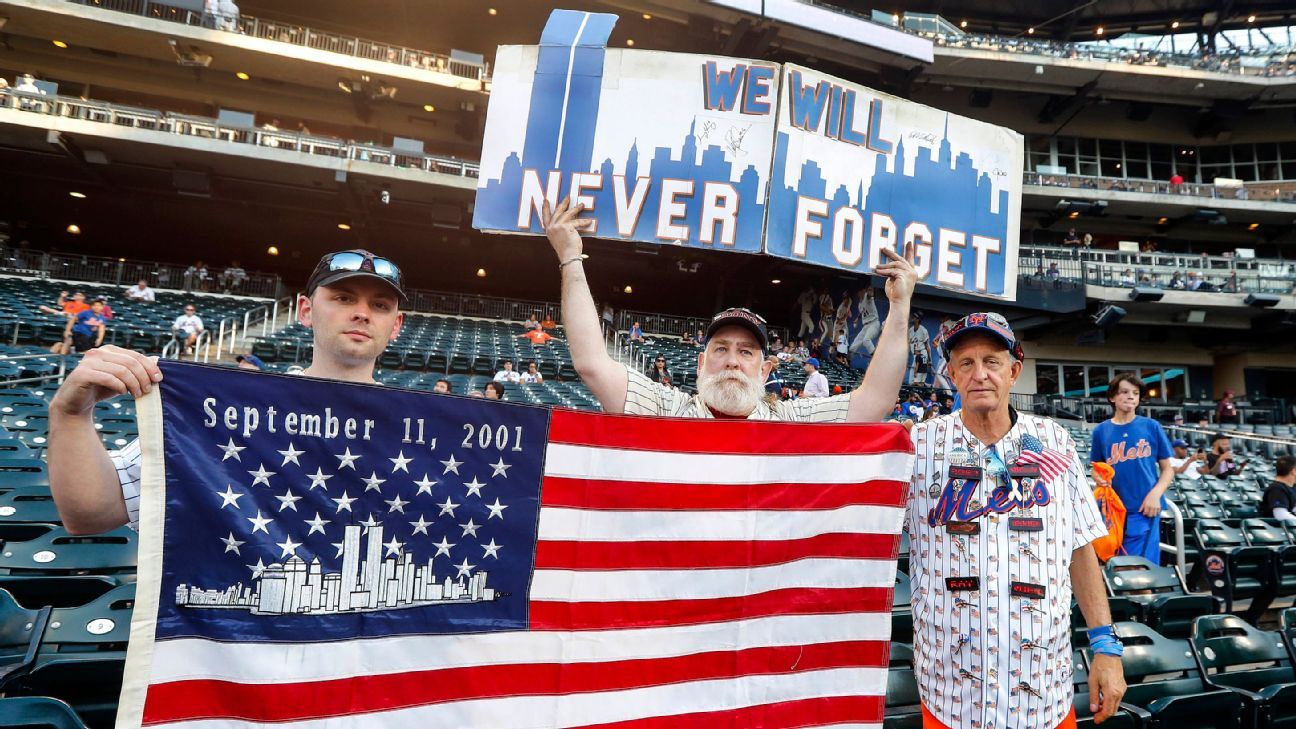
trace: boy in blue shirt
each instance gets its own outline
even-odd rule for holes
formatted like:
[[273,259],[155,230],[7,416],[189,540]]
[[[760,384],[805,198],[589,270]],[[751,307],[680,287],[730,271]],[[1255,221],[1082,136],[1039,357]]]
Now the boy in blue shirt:
[[1161,425],[1152,419],[1134,414],[1140,402],[1143,383],[1133,372],[1117,373],[1109,384],[1107,397],[1114,410],[1112,418],[1100,424],[1092,432],[1090,462],[1107,462],[1115,471],[1113,486],[1128,512],[1122,548],[1124,554],[1144,557],[1156,564],[1160,564],[1160,514],[1163,506],[1162,497],[1173,480],[1174,472],[1170,459],[1173,453],[1170,443]]

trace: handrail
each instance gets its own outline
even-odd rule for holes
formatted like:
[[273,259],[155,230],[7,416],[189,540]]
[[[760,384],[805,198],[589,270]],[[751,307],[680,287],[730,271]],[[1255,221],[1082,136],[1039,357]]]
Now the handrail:
[[1023,184],[1039,186],[1114,192],[1128,192],[1206,198],[1217,200],[1231,200],[1284,203],[1296,203],[1296,184],[1289,180],[1277,181],[1248,181],[1239,187],[1219,186],[1214,184],[1185,182],[1175,185],[1162,181],[1140,178],[1123,178],[1074,174],[1059,174],[1024,171]]
[[343,159],[470,178],[479,177],[479,164],[453,158],[406,151],[370,144],[360,144],[335,138],[271,129],[224,125],[215,119],[94,101],[59,95],[51,96],[9,89],[0,93],[0,107],[35,113],[206,139],[217,141],[283,150],[336,159]]
[[1175,503],[1166,499],[1164,503],[1163,513],[1168,511],[1174,523],[1174,545],[1160,544],[1162,551],[1174,554],[1181,581],[1187,578],[1187,571],[1185,550],[1184,523],[1182,511]]
[[29,360],[36,359],[46,361],[57,358],[59,366],[57,372],[44,375],[38,375],[31,377],[0,381],[0,388],[6,388],[14,385],[41,382],[52,380],[62,382],[67,372],[67,356],[48,353],[35,353],[37,354],[7,355],[0,357],[0,362],[12,362],[20,360]]
[[[1019,274],[1107,287],[1132,288],[1136,286],[1155,287],[1186,293],[1262,293],[1289,295],[1296,293],[1296,262],[1279,259],[1240,259],[1235,257],[1194,255],[1185,253],[1139,252],[1025,244],[1019,251]],[[1202,282],[1197,288],[1190,288],[1194,280]]]
[[229,15],[193,11],[150,0],[68,0],[76,4],[209,29],[225,31],[354,57],[454,75],[458,77],[484,82],[490,78],[489,64],[457,59],[445,54],[370,40],[347,34],[332,33],[283,22],[256,18],[245,14]]

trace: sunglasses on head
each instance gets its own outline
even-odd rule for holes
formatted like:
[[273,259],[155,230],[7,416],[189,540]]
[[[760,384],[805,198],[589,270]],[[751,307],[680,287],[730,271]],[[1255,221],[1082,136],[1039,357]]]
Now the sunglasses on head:
[[402,286],[402,275],[400,269],[390,260],[365,252],[351,251],[344,251],[329,255],[318,264],[316,273],[344,271],[360,271],[371,272],[391,282],[399,288]]

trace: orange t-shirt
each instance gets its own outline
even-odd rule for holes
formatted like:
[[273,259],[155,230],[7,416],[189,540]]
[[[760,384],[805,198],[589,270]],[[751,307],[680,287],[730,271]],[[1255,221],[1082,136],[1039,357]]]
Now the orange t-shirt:
[[553,336],[542,330],[532,330],[526,333],[526,337],[534,344],[546,344]]
[[551,318],[547,318],[541,322],[541,327],[545,329],[553,329],[558,325]]
[[82,302],[73,301],[69,300],[64,302],[62,306],[64,313],[70,315],[75,315],[91,308],[89,304]]

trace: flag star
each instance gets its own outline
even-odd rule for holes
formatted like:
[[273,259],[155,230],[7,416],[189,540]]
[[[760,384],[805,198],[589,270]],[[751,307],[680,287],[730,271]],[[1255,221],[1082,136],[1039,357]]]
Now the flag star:
[[285,542],[281,543],[276,543],[281,549],[281,558],[286,558],[290,556],[295,556],[295,550],[302,545],[292,541],[291,536],[287,536]]
[[266,568],[263,559],[259,558],[257,564],[253,565],[246,565],[252,572],[252,579],[256,579],[260,577]]
[[384,500],[389,506],[389,513],[395,512],[404,513],[403,507],[411,502],[402,500],[398,493],[395,498],[391,500]]
[[307,536],[316,533],[317,531],[322,534],[326,534],[324,525],[332,522],[331,521],[322,519],[318,510],[313,520],[305,520],[305,523],[310,526]]
[[324,475],[321,468],[317,468],[316,474],[307,475],[311,480],[310,490],[313,490],[317,487],[327,490],[327,487],[325,482],[333,477],[333,475]]
[[464,463],[456,460],[453,454],[452,454],[449,460],[440,461],[444,467],[443,475],[453,472],[457,475],[459,474],[458,467]]
[[397,457],[387,459],[393,462],[392,474],[399,471],[409,472],[407,466],[414,459],[403,457],[403,450],[399,452]]
[[247,448],[244,446],[235,446],[232,436],[226,445],[218,445],[217,447],[224,451],[222,462],[232,457],[237,461],[241,461],[241,457],[238,453]]
[[448,513],[453,519],[455,515],[455,511],[460,505],[452,502],[448,495],[445,503],[438,504],[441,510],[438,516],[444,515]]
[[272,523],[271,519],[262,517],[262,511],[258,509],[256,518],[247,518],[248,521],[252,523],[252,533],[259,531],[269,534],[267,527],[268,523]]
[[464,484],[468,488],[467,496],[471,496],[475,495],[480,497],[480,491],[487,483],[479,482],[475,476],[473,480]]
[[372,513],[366,519],[359,523],[364,526],[367,530],[381,525],[381,522],[375,520]]
[[291,508],[292,510],[297,511],[296,502],[302,499],[303,497],[293,495],[290,491],[286,491],[283,495],[276,495],[275,498],[281,502],[280,504],[279,511],[281,512],[286,509]]
[[397,541],[394,535],[393,535],[390,541],[382,546],[386,547],[386,554],[383,556],[399,556],[404,543]]
[[264,484],[268,487],[270,486],[269,479],[270,476],[276,475],[276,472],[267,471],[262,463],[257,470],[253,471],[249,470],[248,473],[255,477],[252,486],[254,487],[259,484]]
[[373,490],[378,491],[381,495],[381,484],[385,483],[386,479],[378,478],[375,471],[371,473],[371,477],[360,479],[366,483],[365,491]]
[[426,522],[420,513],[418,521],[408,522],[414,528],[411,536],[421,533],[428,536],[427,527],[433,524],[433,522]]
[[227,538],[221,538],[221,540],[225,545],[225,553],[232,551],[238,556],[240,553],[239,546],[244,544],[247,542],[235,539],[231,531]]
[[467,559],[464,558],[463,562],[457,565],[453,565],[458,571],[457,577],[471,576],[471,572],[476,566],[468,564]]
[[422,480],[413,482],[420,487],[415,495],[426,493],[430,496],[432,495],[432,487],[438,483],[438,482],[429,479],[427,474],[425,473]]
[[352,455],[348,447],[343,454],[335,454],[335,457],[340,460],[339,469],[348,468],[355,470],[354,462],[360,458],[360,455]]
[[232,491],[232,485],[228,484],[225,492],[216,492],[216,495],[222,499],[222,504],[220,508],[224,508],[227,506],[233,506],[237,509],[239,508],[238,499],[242,498],[245,494],[237,494]]
[[497,545],[493,539],[486,545],[480,545],[485,551],[483,558],[489,557],[498,559],[497,553],[502,547],[502,545]]
[[281,467],[286,465],[290,462],[299,466],[301,465],[297,457],[305,452],[304,451],[296,450],[294,445],[290,442],[288,450],[279,450],[278,453],[283,456],[283,462],[281,463]]
[[434,557],[444,555],[448,557],[450,556],[450,549],[456,545],[456,544],[448,542],[444,535],[439,543],[433,543],[433,546],[436,547],[437,551]]
[[474,537],[477,537],[477,532],[481,527],[481,525],[476,525],[472,519],[470,518],[468,522],[460,525],[463,530],[463,534],[460,536],[466,536],[470,535]]
[[352,510],[351,503],[359,499],[349,497],[350,496],[345,490],[340,498],[333,498],[332,500],[338,504],[335,513],[339,513],[344,509],[351,513]]
[[498,498],[496,498],[494,504],[487,505],[489,512],[487,519],[498,517],[502,520],[502,512],[509,506],[501,504]]
[[331,543],[332,546],[336,548],[337,552],[334,558],[342,558],[344,551],[344,543]]
[[502,476],[507,478],[507,470],[513,466],[510,464],[505,464],[502,457],[494,464],[490,464],[493,471],[492,476]]

